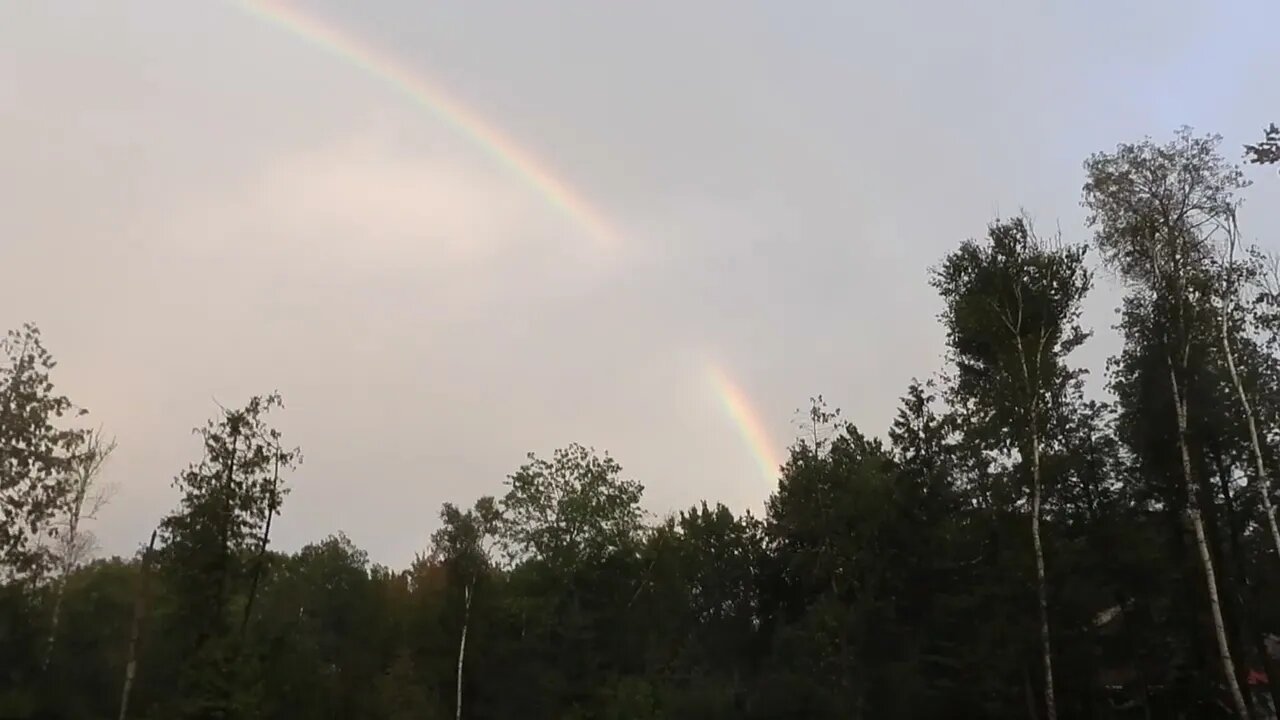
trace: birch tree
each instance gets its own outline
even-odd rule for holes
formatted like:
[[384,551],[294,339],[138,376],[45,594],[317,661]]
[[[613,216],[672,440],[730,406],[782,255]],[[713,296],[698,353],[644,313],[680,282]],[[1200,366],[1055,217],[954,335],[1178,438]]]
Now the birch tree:
[[69,491],[63,499],[61,515],[54,540],[58,575],[55,581],[53,606],[43,664],[47,668],[52,656],[58,632],[66,583],[71,574],[93,550],[96,541],[91,533],[84,530],[81,523],[96,518],[97,514],[110,499],[115,487],[101,483],[100,476],[103,465],[116,447],[116,439],[105,440],[101,428],[85,435],[83,442],[74,457],[69,479]]
[[1239,170],[1226,162],[1217,151],[1220,137],[1194,137],[1189,128],[1182,128],[1173,141],[1160,146],[1149,139],[1137,144],[1122,144],[1112,153],[1096,153],[1085,162],[1084,207],[1090,212],[1087,220],[1104,261],[1144,300],[1150,319],[1167,318],[1159,327],[1173,406],[1186,500],[1185,511],[1203,569],[1211,619],[1227,688],[1238,716],[1248,719],[1250,712],[1240,687],[1225,624],[1214,566],[1213,550],[1207,540],[1196,478],[1193,469],[1188,400],[1192,354],[1213,341],[1205,329],[1214,308],[1216,289],[1210,269],[1213,247],[1236,205],[1235,193],[1246,185]]
[[455,717],[460,720],[463,710],[463,677],[467,639],[471,617],[472,600],[477,581],[491,566],[490,552],[499,527],[500,515],[493,497],[486,496],[479,499],[472,510],[463,512],[451,503],[444,503],[440,515],[443,526],[432,535],[433,558],[448,565],[463,592],[463,616],[457,655],[456,674]]
[[1218,324],[1218,337],[1223,358],[1247,433],[1253,461],[1253,486],[1261,501],[1265,522],[1274,549],[1280,559],[1280,533],[1271,498],[1270,484],[1255,405],[1238,362],[1235,346],[1247,331],[1247,309],[1241,298],[1244,286],[1252,278],[1261,278],[1256,257],[1238,261],[1236,255],[1239,243],[1239,232],[1233,210],[1222,224],[1222,254],[1217,274],[1220,286],[1220,302]]
[[1079,324],[1081,303],[1091,286],[1091,276],[1083,265],[1084,249],[1037,237],[1026,218],[992,224],[985,245],[969,240],[948,256],[933,275],[932,282],[945,301],[942,317],[956,374],[952,391],[958,401],[975,409],[985,432],[998,449],[1016,449],[1023,472],[1028,476],[1031,541],[1033,545],[1045,712],[1049,720],[1057,718],[1045,553],[1041,525],[1046,485],[1042,463],[1048,434],[1059,424],[1055,417],[1064,396],[1082,374],[1068,367],[1066,357],[1089,337]]
[[137,674],[138,652],[142,626],[146,615],[152,557],[158,532],[153,529],[148,545],[142,553],[139,561],[140,567],[126,654],[126,665],[119,707],[118,720],[126,720],[132,691]]

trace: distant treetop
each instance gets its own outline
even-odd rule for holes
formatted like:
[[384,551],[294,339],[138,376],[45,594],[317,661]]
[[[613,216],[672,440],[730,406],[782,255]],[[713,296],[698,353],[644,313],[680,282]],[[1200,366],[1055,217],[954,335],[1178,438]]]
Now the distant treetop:
[[1280,127],[1273,123],[1264,131],[1264,139],[1258,144],[1245,146],[1245,151],[1248,162],[1259,165],[1280,163]]

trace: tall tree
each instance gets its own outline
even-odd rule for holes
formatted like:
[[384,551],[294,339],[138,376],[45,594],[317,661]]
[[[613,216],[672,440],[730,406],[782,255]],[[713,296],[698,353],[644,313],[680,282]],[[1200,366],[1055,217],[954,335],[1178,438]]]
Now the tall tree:
[[280,484],[278,470],[294,468],[299,451],[282,449],[279,432],[267,423],[267,413],[283,404],[278,394],[252,397],[242,409],[223,409],[221,416],[195,431],[203,441],[204,457],[177,476],[173,483],[181,493],[180,507],[160,523],[165,563],[192,634],[187,652],[191,662],[184,668],[185,696],[181,713],[193,717],[222,718],[233,712],[235,691],[233,674],[238,654],[229,619],[233,592],[248,589],[243,583],[250,578],[244,561],[262,540],[264,531],[288,490]]
[[[892,462],[881,443],[848,426],[816,448],[802,441],[793,448],[777,489],[766,505],[766,537],[771,558],[761,601],[771,660],[758,702],[766,715],[790,710],[803,717],[867,717],[891,701],[874,698],[876,676],[884,667],[876,653],[889,647],[892,625],[877,622],[891,617],[886,579],[895,559],[871,550],[882,547],[881,538],[894,521]],[[814,417],[826,414],[815,404]],[[872,640],[872,630],[883,631]]]
[[[757,717],[867,718],[886,717],[1002,716],[1009,705],[976,687],[971,667],[994,667],[965,636],[990,603],[963,604],[952,583],[969,573],[972,548],[957,531],[960,509],[948,477],[953,469],[945,449],[944,423],[930,411],[928,393],[921,386],[910,392],[892,433],[893,451],[846,423],[816,450],[805,440],[793,447],[778,489],[768,500],[765,530],[767,552],[759,576],[762,658],[753,705]],[[989,674],[1002,677],[1003,667]]]
[[1235,193],[1246,185],[1239,170],[1228,164],[1218,152],[1219,136],[1198,137],[1184,127],[1171,142],[1161,145],[1149,140],[1134,144],[1122,144],[1112,153],[1096,153],[1085,162],[1084,202],[1096,244],[1105,260],[1143,299],[1141,306],[1149,309],[1146,320],[1157,324],[1173,402],[1186,502],[1186,511],[1203,569],[1212,622],[1227,687],[1237,714],[1246,719],[1251,715],[1240,686],[1224,619],[1211,545],[1206,534],[1199,489],[1193,466],[1190,409],[1192,354],[1212,340],[1206,336],[1217,290],[1209,270],[1214,241],[1235,209]]
[[82,522],[95,519],[97,514],[110,498],[113,488],[100,482],[100,473],[104,463],[116,447],[115,439],[105,440],[100,429],[83,435],[82,443],[75,454],[70,472],[68,493],[62,498],[59,524],[55,541],[57,570],[58,576],[55,581],[53,606],[44,663],[47,668],[54,649],[60,620],[62,603],[67,579],[92,550],[94,543],[93,535],[83,529]]
[[931,280],[944,299],[943,321],[957,375],[952,389],[957,401],[975,409],[996,449],[1016,448],[1029,475],[1031,536],[1034,552],[1044,684],[1044,703],[1049,720],[1057,718],[1044,549],[1040,530],[1044,493],[1043,458],[1047,435],[1060,425],[1061,401],[1082,373],[1067,366],[1066,357],[1084,342],[1088,335],[1079,325],[1081,303],[1090,287],[1091,278],[1083,263],[1084,249],[1038,238],[1025,218],[992,224],[985,244],[967,240],[936,269]]
[[1238,367],[1236,346],[1246,339],[1250,317],[1241,296],[1245,288],[1261,275],[1258,253],[1251,253],[1243,260],[1237,260],[1239,233],[1234,210],[1223,220],[1222,239],[1223,248],[1217,269],[1220,292],[1219,323],[1219,342],[1234,393],[1239,403],[1239,413],[1248,432],[1249,447],[1252,453],[1254,474],[1253,486],[1261,502],[1265,524],[1268,528],[1276,556],[1280,560],[1280,531],[1271,501],[1270,479],[1266,466],[1266,461],[1254,406],[1257,400],[1251,399],[1242,368]]
[[35,325],[26,324],[19,330],[10,331],[0,342],[0,580],[16,578],[29,581],[37,578],[48,568],[51,552],[42,539],[57,532],[49,523],[56,517],[70,490],[69,479],[77,449],[83,441],[84,431],[59,426],[59,420],[72,412],[83,416],[85,411],[76,409],[68,398],[55,393],[50,375],[57,363],[43,345],[40,331]]
[[463,676],[467,637],[471,617],[472,597],[477,581],[491,566],[490,549],[501,522],[501,517],[493,497],[484,496],[478,500],[473,509],[463,512],[450,503],[445,503],[440,513],[442,525],[432,536],[433,559],[447,565],[463,591],[463,616],[457,655],[455,702],[455,719],[460,720],[463,712]]

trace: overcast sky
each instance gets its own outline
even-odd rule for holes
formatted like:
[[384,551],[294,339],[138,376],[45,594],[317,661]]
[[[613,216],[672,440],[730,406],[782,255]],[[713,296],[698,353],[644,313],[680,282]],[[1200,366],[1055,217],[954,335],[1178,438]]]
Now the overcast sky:
[[[577,442],[610,451],[647,490],[646,505],[657,514],[706,498],[757,510],[772,487],[710,383],[707,363],[718,363],[751,398],[779,454],[795,435],[794,411],[819,392],[868,432],[883,433],[906,383],[940,368],[942,336],[926,271],[952,246],[1020,207],[1073,242],[1086,239],[1078,203],[1086,155],[1150,134],[1163,140],[1181,123],[1223,134],[1230,155],[1280,117],[1280,6],[1272,0],[1023,0],[1019,2],[601,2],[597,0],[302,2],[296,4],[444,88],[554,172],[620,230],[621,246],[601,252],[579,222],[549,204],[530,182],[359,64],[286,32],[230,2],[0,2],[0,328],[36,321],[60,363],[55,382],[120,441],[106,474],[121,490],[95,526],[106,552],[131,552],[176,500],[170,479],[200,452],[190,430],[224,406],[278,388],[287,402],[278,424],[305,453],[275,539],[288,550],[341,529],[379,561],[401,566],[425,546],[440,504],[497,492],[525,455]],[[1253,168],[1245,232],[1272,246],[1280,232],[1280,177]],[[1097,338],[1079,354],[1100,387],[1102,360],[1117,347],[1109,328],[1115,291],[1103,285],[1090,302]]]

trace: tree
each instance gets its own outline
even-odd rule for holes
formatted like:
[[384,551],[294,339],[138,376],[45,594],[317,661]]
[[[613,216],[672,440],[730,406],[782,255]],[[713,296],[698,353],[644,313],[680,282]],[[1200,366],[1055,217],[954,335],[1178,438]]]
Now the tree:
[[508,480],[508,491],[501,501],[503,540],[514,559],[537,559],[561,569],[571,569],[583,562],[597,561],[632,542],[642,527],[642,511],[639,504],[644,488],[637,482],[621,478],[621,466],[607,454],[601,457],[582,445],[572,444],[566,448],[556,450],[550,462],[530,453],[528,459]]
[[758,578],[762,659],[752,704],[760,717],[790,716],[875,718],[882,717],[998,716],[1006,709],[961,697],[965,690],[975,690],[971,679],[959,677],[966,667],[989,666],[961,636],[977,622],[974,610],[991,604],[965,607],[963,626],[954,622],[952,582],[967,569],[952,560],[972,551],[956,530],[957,507],[951,485],[940,486],[950,470],[946,456],[921,457],[944,445],[937,432],[945,425],[928,411],[928,396],[921,387],[917,405],[907,402],[900,423],[895,423],[893,451],[846,423],[817,451],[803,440],[793,447],[777,492],[768,500],[765,524],[766,552]]
[[758,588],[763,552],[763,527],[749,512],[736,517],[726,506],[703,503],[671,517],[649,536],[643,554],[638,586],[625,605],[642,641],[635,652],[647,658],[643,672],[668,717],[741,718],[752,690],[751,676],[759,654],[757,629],[760,619]]
[[[288,555],[272,553],[272,573],[265,575],[252,633],[248,635],[239,660],[256,671],[252,677],[240,676],[242,694],[250,694],[258,715],[264,719],[378,717],[380,708],[393,715],[416,709],[396,706],[418,700],[437,700],[426,684],[420,688],[400,687],[404,694],[387,696],[385,686],[397,649],[426,635],[420,628],[403,626],[403,607],[393,602],[394,578],[369,560],[369,556],[340,531]],[[410,656],[404,667],[395,670],[396,681],[412,682],[418,658]],[[436,713],[416,717],[445,717]]]
[[508,477],[508,491],[499,503],[503,518],[499,538],[513,566],[507,576],[518,642],[512,651],[535,669],[526,682],[524,704],[536,703],[538,717],[564,717],[574,708],[584,710],[602,701],[593,690],[611,681],[619,635],[626,626],[618,623],[618,614],[635,591],[641,548],[643,512],[640,505],[643,489],[639,483],[622,477],[622,468],[608,454],[597,455],[594,450],[575,444],[556,450],[549,461],[530,454],[529,461]]
[[[882,444],[848,425],[817,449],[802,441],[793,448],[777,490],[767,501],[765,524],[769,564],[762,582],[761,611],[771,659],[757,701],[766,715],[789,709],[804,717],[876,716],[877,708],[871,698],[880,664],[881,638],[891,636],[892,626],[877,622],[889,618],[887,576],[897,560],[874,550],[882,547],[881,536],[894,517],[892,463]],[[814,416],[826,413],[814,401]]]
[[141,554],[141,566],[135,595],[125,671],[118,716],[118,720],[126,720],[133,687],[137,673],[137,660],[141,629],[146,612],[148,596],[148,583],[153,553],[158,531],[153,530],[148,545]]
[[1142,297],[1147,321],[1168,320],[1158,327],[1173,403],[1186,500],[1186,515],[1193,532],[1203,570],[1213,627],[1230,696],[1239,717],[1248,718],[1250,714],[1240,687],[1225,625],[1214,566],[1213,551],[1206,537],[1198,484],[1193,469],[1188,398],[1192,353],[1206,342],[1204,327],[1217,291],[1208,272],[1215,238],[1235,211],[1235,193],[1245,185],[1239,170],[1226,163],[1216,150],[1221,138],[1193,136],[1189,128],[1183,128],[1170,143],[1158,145],[1148,139],[1136,144],[1121,144],[1114,153],[1096,153],[1084,164],[1088,178],[1084,188],[1084,205],[1089,212],[1088,223],[1104,260]]
[[40,540],[57,532],[50,524],[57,515],[68,494],[68,479],[74,463],[76,450],[83,442],[84,431],[59,427],[58,420],[69,414],[83,415],[86,411],[76,409],[67,397],[55,394],[50,375],[57,363],[44,347],[39,329],[35,325],[27,324],[0,340],[0,433],[0,579],[15,578],[29,581],[37,578],[48,568],[51,552]]
[[934,271],[932,282],[946,303],[942,317],[957,375],[952,390],[958,402],[973,407],[995,449],[1017,448],[1023,467],[1029,470],[1031,533],[1034,550],[1046,714],[1050,720],[1057,718],[1041,520],[1044,497],[1043,459],[1047,436],[1060,424],[1061,401],[1081,375],[1067,366],[1065,358],[1089,336],[1079,325],[1081,304],[1092,282],[1083,262],[1085,250],[1039,239],[1024,218],[991,225],[987,245],[967,240]]
[[1246,157],[1250,163],[1262,165],[1280,163],[1280,127],[1272,122],[1264,131],[1264,137],[1259,143],[1245,146]]
[[[806,443],[814,452],[820,452],[829,441],[831,436],[840,431],[839,422],[840,412],[839,408],[829,410],[822,395],[810,398],[810,407],[807,413],[807,421],[801,420],[798,424],[799,428],[807,437],[800,437],[800,443]],[[799,415],[801,411],[797,409],[795,415]]]
[[93,549],[94,537],[81,528],[82,521],[95,519],[97,514],[110,498],[114,488],[100,483],[99,476],[103,465],[116,447],[116,440],[104,440],[101,429],[83,436],[82,444],[75,453],[70,474],[69,493],[62,499],[58,526],[55,541],[58,577],[55,582],[53,608],[44,662],[47,668],[53,652],[59,625],[63,595],[68,577]]
[[1280,559],[1280,532],[1271,500],[1270,478],[1266,466],[1266,459],[1259,432],[1257,415],[1241,369],[1237,365],[1235,346],[1242,341],[1248,316],[1240,297],[1245,283],[1261,275],[1257,254],[1241,262],[1236,260],[1236,252],[1239,241],[1234,211],[1224,220],[1222,257],[1217,269],[1221,294],[1219,313],[1219,339],[1223,356],[1248,434],[1249,445],[1254,461],[1254,488],[1262,503],[1263,515],[1278,559]]
[[269,411],[283,406],[279,394],[252,397],[242,409],[223,409],[220,417],[195,430],[203,441],[204,457],[177,476],[173,485],[182,493],[179,508],[163,520],[160,527],[166,568],[192,633],[187,652],[192,661],[184,669],[184,707],[180,712],[195,717],[223,717],[232,711],[234,690],[232,674],[238,654],[230,623],[232,593],[250,578],[243,558],[265,545],[271,517],[279,512],[280,502],[288,489],[280,485],[279,470],[297,466],[299,450],[282,450],[280,433],[266,422]]
[[439,515],[443,525],[432,535],[433,559],[448,564],[463,588],[464,598],[463,618],[457,657],[455,717],[460,720],[462,715],[463,673],[467,636],[471,614],[472,595],[478,578],[490,568],[490,544],[499,527],[501,517],[493,497],[484,496],[476,502],[474,509],[462,512],[450,503],[445,503]]

